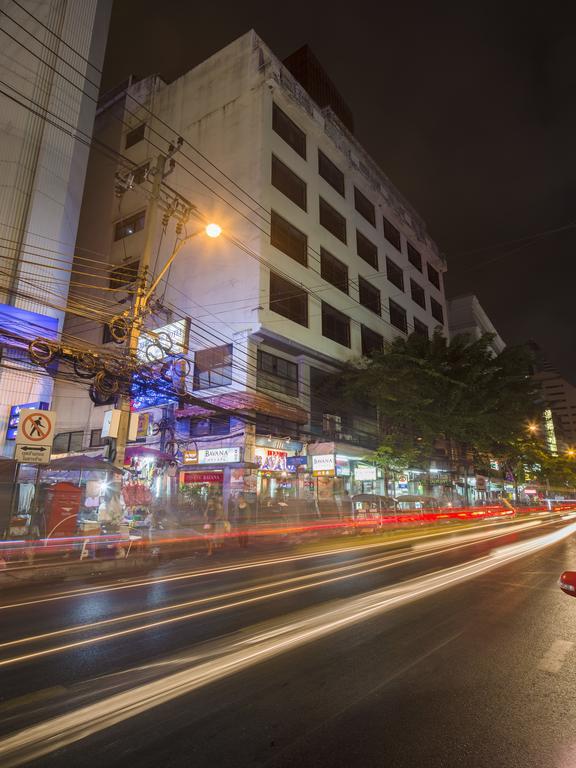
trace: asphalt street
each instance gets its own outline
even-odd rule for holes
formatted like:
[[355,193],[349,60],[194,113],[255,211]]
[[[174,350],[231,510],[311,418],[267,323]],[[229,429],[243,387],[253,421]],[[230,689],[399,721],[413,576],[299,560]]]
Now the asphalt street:
[[425,538],[387,546],[372,540],[317,552],[292,547],[272,554],[250,552],[182,562],[150,575],[99,584],[56,586],[0,596],[0,765],[65,766],[255,766],[509,766],[567,768],[576,764],[576,739],[568,725],[575,704],[576,602],[558,590],[559,572],[576,565],[576,524],[574,520],[521,522],[501,529],[478,526],[457,536]]

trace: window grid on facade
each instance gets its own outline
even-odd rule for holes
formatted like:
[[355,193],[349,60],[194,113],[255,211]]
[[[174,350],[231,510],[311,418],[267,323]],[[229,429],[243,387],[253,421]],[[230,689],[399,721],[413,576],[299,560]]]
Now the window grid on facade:
[[196,351],[194,355],[194,367],[193,386],[194,390],[206,389],[228,385],[232,383],[232,366],[233,344],[224,345]]
[[348,316],[326,303],[322,301],[322,335],[346,347],[350,347],[350,320]]
[[210,436],[227,435],[230,431],[230,417],[226,416],[213,416],[205,418],[194,418],[190,419],[189,428],[189,436],[194,437]]
[[378,270],[378,252],[376,246],[358,230],[356,230],[357,255],[369,264],[376,270]]
[[379,315],[381,314],[381,300],[380,291],[359,275],[358,282],[359,280],[359,300],[361,305],[369,309]]
[[318,152],[318,169],[319,175],[343,197],[345,196],[345,179],[344,175],[340,169],[319,149]]
[[258,376],[257,381],[260,388],[296,397],[298,396],[298,364],[267,352],[260,350],[258,352]]
[[348,279],[348,268],[345,264],[330,253],[325,249],[321,247],[320,251],[321,257],[321,277],[348,295],[349,290]]
[[411,296],[412,300],[420,306],[425,309],[426,308],[425,291],[416,281],[411,278],[410,281]]
[[429,337],[429,330],[427,325],[418,319],[419,318],[413,317],[414,332],[427,338]]
[[108,438],[103,438],[101,435],[101,428],[100,428],[90,430],[90,447],[99,447],[104,446],[108,444]]
[[126,134],[125,145],[126,150],[143,140],[145,136],[146,123],[141,123],[140,125],[133,129]]
[[441,304],[432,297],[430,297],[430,307],[432,316],[441,324],[445,323],[444,322],[443,309]]
[[407,334],[407,315],[406,310],[390,298],[389,303],[390,323],[396,328]]
[[144,210],[116,222],[114,230],[114,240],[117,241],[136,233],[144,229],[146,212]]
[[275,155],[272,155],[271,174],[271,184],[298,206],[305,211],[307,210],[307,190],[306,183]]
[[306,159],[306,135],[275,102],[273,105],[273,117],[272,126],[274,131],[295,151],[303,158]]
[[427,272],[430,283],[440,290],[440,276],[438,271],[429,263],[427,265]]
[[407,253],[409,262],[417,269],[422,273],[422,258],[420,252],[409,242],[407,242]]
[[304,289],[285,279],[272,272],[270,274],[270,310],[275,312],[303,326],[308,326],[308,294]]
[[367,356],[375,352],[379,352],[383,351],[383,344],[384,340],[382,335],[363,325],[361,325],[361,340],[362,354]]
[[271,244],[296,261],[307,267],[307,253],[308,241],[306,235],[273,210],[271,211],[271,227],[270,240]]
[[383,223],[384,235],[387,241],[393,245],[398,251],[401,251],[401,238],[399,230],[385,217],[383,217]]
[[360,190],[354,187],[354,202],[356,211],[362,215],[372,226],[376,226],[375,206],[371,202]]
[[344,243],[347,243],[346,224],[346,220],[341,214],[322,198],[320,196],[319,207],[319,214],[320,224],[337,238]]
[[386,269],[387,277],[388,281],[394,285],[401,290],[404,291],[404,282],[403,271],[393,260],[386,256]]

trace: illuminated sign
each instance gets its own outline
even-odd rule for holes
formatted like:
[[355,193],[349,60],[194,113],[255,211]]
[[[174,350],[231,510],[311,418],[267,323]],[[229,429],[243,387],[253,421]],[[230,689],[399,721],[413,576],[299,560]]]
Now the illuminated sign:
[[350,463],[348,459],[341,457],[336,457],[336,475],[342,477],[351,475]]
[[44,402],[36,402],[32,403],[22,404],[12,406],[10,411],[6,436],[6,440],[15,440],[17,434],[20,418],[20,412],[24,409],[48,410],[48,403]]
[[334,454],[329,454],[325,455],[312,455],[312,464],[313,476],[319,477],[320,476],[334,476],[336,464]]
[[377,473],[376,472],[376,467],[372,466],[357,466],[354,471],[354,476],[357,481],[372,481],[376,480]]
[[546,437],[546,442],[549,450],[555,457],[557,454],[557,442],[552,412],[550,409],[544,409],[543,415]]
[[241,460],[241,447],[222,447],[218,448],[198,449],[198,464],[204,464],[236,463]]
[[31,341],[39,337],[53,339],[57,338],[58,324],[58,319],[46,315],[18,308],[8,304],[0,304],[0,346],[15,349],[26,350]]
[[191,450],[187,450],[183,451],[183,464],[193,464],[198,463],[198,452],[195,448]]
[[259,469],[263,471],[287,471],[287,451],[278,450],[257,446],[255,449],[255,462],[259,465]]

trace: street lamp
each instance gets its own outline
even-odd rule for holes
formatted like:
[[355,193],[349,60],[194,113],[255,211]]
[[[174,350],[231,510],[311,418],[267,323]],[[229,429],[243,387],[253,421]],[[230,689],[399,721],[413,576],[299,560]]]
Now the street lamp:
[[527,429],[531,434],[535,434],[538,430],[538,426],[535,422],[531,422],[527,424]]
[[576,457],[576,450],[572,448],[568,448],[566,451],[566,456],[569,458],[574,458],[575,455]]
[[183,246],[193,238],[203,233],[213,239],[219,237],[222,232],[222,228],[217,223],[210,223],[204,227],[194,232],[176,243],[171,254],[166,263],[151,286],[142,299],[142,305],[145,307],[154,291],[172,264],[177,255]]

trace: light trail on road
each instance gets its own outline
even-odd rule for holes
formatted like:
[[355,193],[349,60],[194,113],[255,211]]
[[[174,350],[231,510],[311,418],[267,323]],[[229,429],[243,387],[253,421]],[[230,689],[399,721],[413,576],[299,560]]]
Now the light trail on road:
[[[236,563],[210,568],[198,568],[174,575],[147,577],[126,581],[120,584],[110,583],[96,587],[86,587],[63,591],[37,598],[0,605],[0,611],[4,611],[52,602],[139,588],[145,586],[151,586],[195,579],[207,576],[299,562],[307,560],[353,553],[365,550],[381,549],[391,545],[396,546],[417,541],[421,538],[426,540],[452,534],[443,531],[427,532],[421,537],[408,536],[390,541],[385,540],[374,543],[335,548],[308,553],[272,557],[248,562]],[[487,540],[491,537],[486,535],[486,523],[467,526],[464,533],[456,533],[459,540]],[[491,524],[491,528],[497,526],[506,526],[507,530],[496,535],[500,536],[526,529],[546,522],[541,520],[530,520],[519,523],[507,520],[500,523]],[[480,529],[484,532],[474,539],[469,538],[469,531]]]
[[411,579],[399,585],[378,589],[366,594],[337,601],[336,607],[313,608],[277,620],[265,630],[260,629],[231,643],[228,639],[218,648],[219,654],[193,666],[111,696],[35,725],[0,740],[0,764],[5,768],[13,768],[80,740],[167,702],[192,692],[211,683],[301,646],[401,606],[481,575],[559,542],[576,532],[576,522],[525,542],[504,546],[487,556]]

